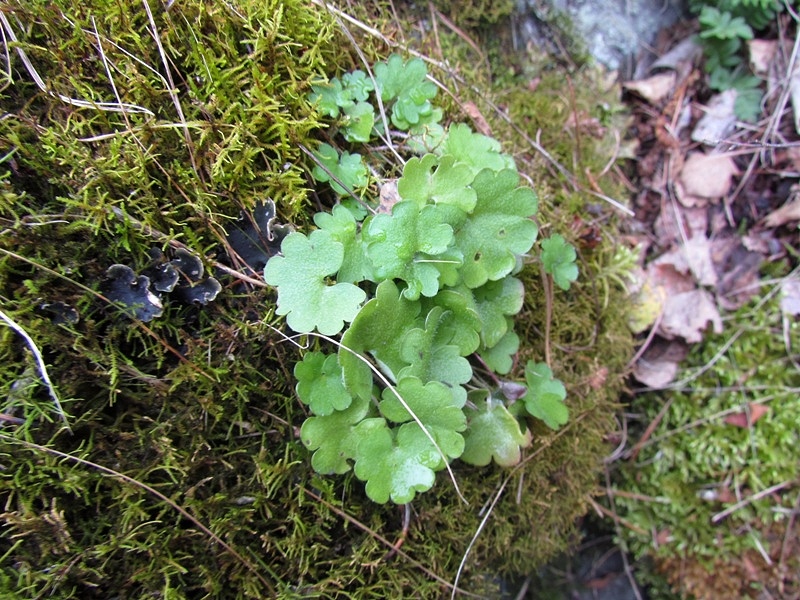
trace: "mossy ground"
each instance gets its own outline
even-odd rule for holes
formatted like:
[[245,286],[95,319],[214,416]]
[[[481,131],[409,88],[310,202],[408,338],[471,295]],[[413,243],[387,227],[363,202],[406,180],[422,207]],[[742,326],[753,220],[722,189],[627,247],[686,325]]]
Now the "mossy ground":
[[[796,598],[799,569],[796,536],[798,441],[797,420],[799,372],[796,359],[800,330],[794,318],[780,310],[781,287],[777,285],[730,317],[723,334],[711,336],[691,352],[680,385],[666,397],[643,395],[632,406],[633,414],[645,424],[659,423],[633,459],[619,464],[614,504],[625,524],[621,530],[629,547],[638,557],[651,556],[678,594],[695,598],[755,597],[762,592],[778,598]],[[769,410],[749,426],[738,426],[728,421],[733,414],[747,414],[759,406]],[[668,410],[658,416],[668,401]]]
[[[147,10],[142,2],[62,1],[13,3],[4,15],[19,41],[9,45],[8,77],[2,89],[0,201],[0,297],[3,311],[41,350],[71,430],[66,430],[26,342],[9,326],[0,330],[0,395],[5,419],[0,437],[0,593],[6,598],[90,598],[437,597],[445,595],[493,497],[501,495],[470,553],[459,585],[470,593],[496,596],[500,577],[519,577],[564,547],[595,483],[631,343],[624,324],[614,212],[594,191],[613,196],[621,191],[605,174],[615,113],[582,83],[567,93],[556,75],[543,72],[538,89],[528,89],[509,63],[493,75],[475,65],[473,50],[459,33],[403,28],[386,5],[369,6],[370,25],[384,31],[384,39],[365,34],[333,13],[305,2],[180,2]],[[535,263],[524,272],[529,297],[517,326],[525,339],[519,360],[547,358],[569,388],[570,423],[557,434],[540,428],[522,466],[514,470],[455,468],[469,506],[462,504],[444,478],[410,507],[410,527],[403,532],[404,509],[370,503],[359,481],[316,476],[296,432],[306,415],[294,395],[292,368],[300,353],[278,330],[273,292],[228,251],[225,231],[268,196],[276,202],[280,220],[306,228],[308,216],[333,198],[325,189],[315,190],[303,149],[323,134],[323,122],[306,99],[313,81],[360,64],[359,51],[369,60],[385,55],[392,39],[416,38],[420,49],[451,66],[434,72],[447,89],[442,99],[449,116],[460,121],[466,101],[473,102],[541,196],[541,227],[566,234],[580,249],[582,277],[570,292],[547,293]],[[141,273],[152,261],[154,246],[169,257],[181,246],[199,257],[224,286],[216,301],[201,307],[166,299],[163,315],[147,323],[132,319],[100,293],[107,268],[119,262]],[[541,140],[571,174],[570,180],[530,144],[541,128]],[[32,68],[41,76],[46,91],[33,82]],[[587,70],[572,76],[597,82]]]

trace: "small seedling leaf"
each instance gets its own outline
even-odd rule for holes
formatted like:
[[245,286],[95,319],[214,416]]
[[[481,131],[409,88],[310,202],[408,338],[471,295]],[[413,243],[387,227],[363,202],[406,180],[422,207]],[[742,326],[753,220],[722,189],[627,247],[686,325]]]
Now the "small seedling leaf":
[[314,414],[321,416],[331,415],[334,411],[343,411],[351,405],[352,398],[344,385],[341,368],[336,355],[326,355],[321,352],[309,352],[294,366],[294,375],[297,380],[296,391],[301,400],[308,405]]
[[384,420],[369,419],[354,430],[359,439],[356,450],[356,460],[354,471],[357,477],[366,482],[366,493],[375,503],[384,504],[390,499],[397,504],[405,504],[413,500],[417,492],[425,492],[433,486],[435,479],[435,471],[443,464],[439,452],[416,423],[406,423],[396,430],[390,429]]
[[476,409],[466,409],[468,427],[465,434],[465,449],[461,457],[464,462],[478,466],[488,465],[492,461],[501,466],[514,466],[521,460],[521,448],[529,445],[532,439],[530,433],[527,429],[523,432],[514,416],[510,414],[501,401],[493,399],[484,390],[471,394],[471,399],[475,399]]
[[411,158],[406,164],[403,170],[403,175],[398,182],[398,192],[403,199],[415,201],[421,206],[427,203],[454,205],[466,213],[472,212],[477,200],[475,192],[470,186],[475,176],[469,167],[464,164],[456,165],[454,156],[444,156],[440,159],[431,153],[419,158]]
[[356,444],[358,439],[353,433],[354,428],[363,421],[369,412],[370,404],[367,399],[356,398],[346,410],[332,412],[330,415],[309,417],[303,424],[300,431],[301,440],[308,449],[314,452],[312,459],[312,466],[319,474],[341,474],[350,470],[351,466],[350,460],[355,459]]
[[403,293],[408,299],[415,300],[421,295],[429,297],[434,296],[439,288],[440,271],[432,261],[436,261],[436,256],[445,252],[453,238],[452,228],[443,221],[435,206],[430,205],[420,208],[414,201],[400,201],[393,206],[391,215],[381,214],[375,215],[365,228],[364,239],[367,244],[367,254],[374,266],[376,279],[400,279],[406,282],[407,286]]
[[564,402],[566,391],[562,382],[554,378],[551,369],[544,363],[537,363],[530,361],[526,364],[525,375],[528,386],[528,392],[523,398],[526,409],[529,414],[544,421],[549,428],[556,429],[567,422],[569,414],[568,408]]
[[442,383],[435,381],[424,383],[416,377],[407,377],[400,380],[395,389],[387,388],[383,391],[380,410],[386,419],[395,423],[403,423],[412,422],[419,427],[409,410],[422,422],[439,447],[448,459],[458,458],[464,450],[464,439],[461,434],[466,428],[466,418],[460,406],[456,404],[449,388]]
[[578,276],[578,268],[576,262],[576,249],[570,244],[559,234],[554,234],[550,238],[546,239],[541,242],[542,250],[541,258],[545,271],[553,276],[553,280],[562,290],[568,290],[572,282],[576,280]]

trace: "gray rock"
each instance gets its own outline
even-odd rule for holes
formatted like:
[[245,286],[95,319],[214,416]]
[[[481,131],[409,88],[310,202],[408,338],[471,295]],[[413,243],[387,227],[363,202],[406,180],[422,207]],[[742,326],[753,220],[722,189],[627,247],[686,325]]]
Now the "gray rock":
[[519,0],[518,7],[522,18],[518,32],[524,47],[529,40],[539,45],[549,45],[542,35],[543,28],[551,27],[556,13],[564,14],[571,20],[574,32],[582,37],[582,44],[596,61],[613,70],[629,70],[635,59],[640,52],[652,46],[658,32],[687,15],[684,0]]

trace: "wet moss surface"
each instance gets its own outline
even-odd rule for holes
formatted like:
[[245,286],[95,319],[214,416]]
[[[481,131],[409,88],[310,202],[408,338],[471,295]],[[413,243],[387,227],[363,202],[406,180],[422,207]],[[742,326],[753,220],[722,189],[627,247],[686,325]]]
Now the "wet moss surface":
[[[276,221],[307,229],[310,214],[333,201],[329,189],[315,188],[304,149],[325,136],[324,121],[307,99],[311,83],[357,65],[359,50],[371,59],[386,54],[388,36],[398,28],[385,6],[370,6],[371,25],[387,32],[382,40],[350,25],[345,36],[340,15],[303,2],[174,3],[166,9],[135,2],[59,2],[13,4],[4,17],[12,70],[0,93],[5,117],[0,122],[0,298],[3,314],[30,338],[11,326],[0,329],[2,424],[0,437],[0,592],[7,598],[89,598],[438,597],[447,595],[474,537],[459,584],[464,592],[497,596],[502,580],[518,578],[564,547],[595,483],[630,347],[615,272],[615,216],[602,202],[588,214],[583,180],[564,194],[556,174],[525,140],[534,136],[524,112],[552,91],[526,92],[518,77],[501,78],[461,67],[434,75],[447,83],[471,80],[484,87],[451,94],[450,118],[463,121],[457,107],[473,100],[541,195],[543,227],[556,229],[576,242],[581,256],[581,280],[570,292],[546,295],[537,264],[525,268],[526,306],[517,323],[524,343],[517,363],[548,355],[554,371],[567,383],[572,419],[559,433],[541,428],[517,469],[455,467],[466,506],[445,479],[407,508],[373,504],[353,476],[337,479],[315,475],[297,433],[306,411],[295,396],[292,369],[301,353],[274,313],[275,294],[231,246],[229,234],[269,198],[277,208]],[[156,294],[161,313],[144,322],[135,308],[108,299],[108,268],[124,264],[138,278],[176,260],[182,251],[196,257],[222,288],[212,302],[188,302],[170,291]],[[587,161],[608,139],[589,136],[572,170],[598,174],[608,159]],[[458,35],[450,34],[438,42],[459,66],[471,50]],[[38,348],[65,414],[59,414],[32,347]],[[484,102],[503,98],[514,128]],[[603,117],[603,105],[589,102],[585,110]],[[590,227],[600,241],[581,240]],[[197,286],[181,272],[183,284]]]

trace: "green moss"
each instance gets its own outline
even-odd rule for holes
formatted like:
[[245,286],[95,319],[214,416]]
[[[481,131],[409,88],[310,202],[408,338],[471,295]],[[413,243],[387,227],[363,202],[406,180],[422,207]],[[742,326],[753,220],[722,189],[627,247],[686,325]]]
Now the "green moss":
[[[708,574],[727,569],[740,571],[742,557],[749,553],[754,565],[761,565],[763,553],[774,555],[773,530],[785,525],[797,495],[786,492],[796,479],[799,456],[796,420],[800,375],[792,356],[800,340],[798,324],[780,312],[778,295],[755,301],[739,310],[726,324],[726,333],[710,336],[690,353],[682,385],[662,399],[648,393],[636,399],[632,409],[648,424],[668,401],[667,411],[634,461],[620,469],[617,487],[623,492],[614,499],[620,514],[632,527],[623,528],[627,542],[637,555],[653,555],[673,565],[684,560],[694,564],[691,577],[672,581],[678,591],[704,597],[719,597],[724,591]],[[751,427],[737,427],[724,419],[731,414],[742,413],[756,403],[769,408]],[[741,581],[733,595],[746,594],[746,583]],[[778,486],[774,493],[757,495],[772,486]],[[773,583],[771,574],[760,583]],[[660,536],[657,544],[652,535]]]
[[[519,471],[461,468],[456,476],[471,505],[462,505],[445,479],[411,508],[409,532],[403,533],[403,510],[371,504],[359,482],[317,477],[295,430],[307,416],[294,395],[292,369],[299,352],[275,328],[273,291],[214,270],[215,261],[235,265],[225,247],[225,233],[242,212],[268,197],[275,199],[281,220],[303,228],[329,192],[310,189],[310,163],[301,149],[324,137],[324,124],[306,100],[312,81],[363,64],[331,14],[298,1],[210,3],[194,0],[152,10],[160,49],[150,32],[153,25],[141,2],[61,1],[14,4],[12,24],[23,48],[49,89],[71,99],[97,103],[126,103],[152,112],[114,112],[100,105],[76,106],[40,91],[12,47],[15,84],[0,91],[5,118],[0,121],[0,294],[4,312],[24,329],[41,350],[73,433],[66,432],[25,342],[9,328],[0,329],[0,394],[3,414],[23,422],[5,421],[0,436],[0,593],[3,597],[118,598],[407,597],[441,597],[485,515],[480,510],[511,477],[472,550],[461,581],[465,590],[497,596],[497,575],[517,576],[564,547],[595,481],[631,341],[625,332],[618,285],[603,286],[614,255],[614,220],[607,212],[599,222],[603,243],[582,246],[575,218],[590,220],[581,188],[566,192],[522,136],[486,104],[489,97],[505,101],[516,124],[535,137],[523,114],[526,93],[512,91],[520,80],[493,81],[485,71],[476,72],[473,52],[454,34],[440,35],[442,46],[464,72],[436,74],[454,93],[444,96],[450,117],[459,121],[458,103],[473,100],[534,182],[543,200],[543,227],[566,233],[581,249],[582,279],[569,293],[555,293],[550,314],[536,264],[524,273],[530,294],[518,327],[525,339],[519,363],[550,354],[554,371],[568,383],[572,422],[557,435],[543,429]],[[179,243],[201,259],[225,287],[215,303],[200,307],[166,299],[164,315],[147,323],[130,320],[99,293],[108,267],[120,262],[139,272],[150,263],[154,246],[169,255]],[[354,30],[354,36],[368,61],[387,52],[386,45]],[[370,6],[374,25],[397,31],[387,7]],[[584,143],[580,167],[607,163]],[[543,135],[559,140],[564,123],[552,120]],[[75,308],[80,320],[63,322],[60,302]],[[379,538],[405,542],[395,554]]]

